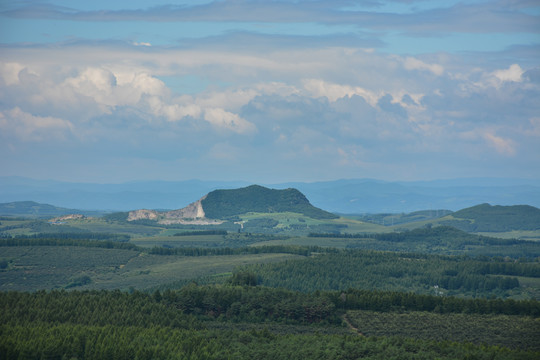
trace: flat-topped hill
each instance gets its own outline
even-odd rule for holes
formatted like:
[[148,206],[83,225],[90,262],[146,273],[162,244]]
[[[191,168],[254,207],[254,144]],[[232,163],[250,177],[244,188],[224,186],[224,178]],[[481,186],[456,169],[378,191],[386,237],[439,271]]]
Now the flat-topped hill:
[[315,219],[335,219],[339,216],[320,209],[313,206],[301,192],[292,188],[282,190],[270,189],[256,184],[243,188],[224,190],[214,190],[196,201],[181,209],[164,212],[143,209],[129,212],[127,221],[142,220],[154,220],[164,224],[171,224],[175,223],[197,225],[217,225],[240,215],[250,213],[268,214],[273,213],[295,213]]
[[202,207],[207,218],[216,219],[221,219],[251,212],[256,213],[267,213],[288,212],[299,213],[312,218],[319,219],[333,219],[339,217],[311,205],[307,198],[299,191],[292,188],[281,190],[271,189],[257,185],[252,185],[244,188],[225,190],[216,190],[209,193],[201,201]]

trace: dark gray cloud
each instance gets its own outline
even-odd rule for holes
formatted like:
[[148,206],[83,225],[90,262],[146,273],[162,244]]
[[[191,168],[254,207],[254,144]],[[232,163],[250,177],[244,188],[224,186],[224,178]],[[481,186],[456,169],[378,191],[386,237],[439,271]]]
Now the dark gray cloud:
[[[84,21],[145,21],[168,22],[184,21],[199,22],[248,22],[271,23],[316,23],[336,25],[351,24],[361,28],[404,31],[419,36],[431,36],[434,32],[451,33],[460,32],[465,33],[540,32],[540,16],[527,14],[523,9],[532,8],[538,4],[528,1],[509,1],[463,3],[459,3],[452,6],[407,13],[343,10],[347,6],[355,3],[348,1],[297,1],[293,2],[275,1],[237,1],[227,0],[198,5],[163,5],[142,9],[86,11],[44,3],[32,4],[24,4],[3,10],[0,14],[7,17],[41,19],[50,19]],[[377,5],[373,2],[363,5]]]

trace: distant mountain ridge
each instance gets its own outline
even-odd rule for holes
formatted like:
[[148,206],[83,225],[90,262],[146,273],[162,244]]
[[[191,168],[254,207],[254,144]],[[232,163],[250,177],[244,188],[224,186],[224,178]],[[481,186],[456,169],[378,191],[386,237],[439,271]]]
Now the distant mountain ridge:
[[[373,179],[353,179],[311,182],[293,182],[261,185],[276,189],[295,188],[307,197],[312,205],[336,213],[348,214],[407,213],[422,210],[446,209],[454,211],[484,203],[507,205],[526,204],[540,208],[540,179],[526,179],[468,178],[470,179],[459,179],[424,181],[385,181]],[[62,207],[90,210],[125,211],[144,208],[151,209],[177,209],[195,201],[205,194],[218,189],[235,189],[253,184],[245,181],[212,181],[194,180],[172,181],[136,181],[116,184],[78,183],[47,180],[38,180],[21,177],[0,176],[0,203],[4,203],[27,200],[51,204]]]
[[5,215],[40,218],[44,218],[64,216],[74,214],[78,214],[92,216],[100,216],[105,212],[95,211],[89,211],[59,207],[52,205],[39,203],[32,201],[16,201],[18,202],[0,203],[0,216]]

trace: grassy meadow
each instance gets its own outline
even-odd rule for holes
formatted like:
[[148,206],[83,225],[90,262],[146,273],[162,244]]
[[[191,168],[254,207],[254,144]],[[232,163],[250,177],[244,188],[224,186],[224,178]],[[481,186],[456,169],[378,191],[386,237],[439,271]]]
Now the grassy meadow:
[[236,267],[255,263],[279,262],[296,257],[288,254],[254,254],[219,256],[206,256],[194,257],[154,255],[139,251],[129,250],[60,246],[22,246],[18,247],[0,247],[0,259],[9,263],[8,268],[0,272],[0,291],[26,291],[69,288],[74,289],[118,289],[125,290],[132,288],[143,290],[170,283],[174,283],[232,272]]

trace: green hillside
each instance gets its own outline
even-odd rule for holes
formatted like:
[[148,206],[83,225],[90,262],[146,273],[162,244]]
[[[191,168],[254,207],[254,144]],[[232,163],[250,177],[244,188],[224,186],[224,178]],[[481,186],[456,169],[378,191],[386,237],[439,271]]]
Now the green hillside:
[[258,213],[269,213],[290,212],[299,213],[311,218],[320,219],[333,219],[338,218],[338,216],[315,207],[311,205],[305,196],[297,190],[293,188],[282,190],[271,189],[256,185],[252,185],[244,188],[227,190],[217,190],[210,192],[202,202],[203,208],[207,217],[213,219],[223,219],[251,212]]
[[515,230],[540,230],[540,209],[526,205],[504,206],[485,204],[482,204],[454,212],[451,216],[454,219],[443,222],[447,225],[453,226],[462,230],[470,232],[503,232]]
[[41,204],[36,202],[30,201],[20,201],[16,202],[4,203],[0,204],[0,215],[24,216],[43,217],[64,215],[69,213],[69,209],[62,208],[47,204]]
[[48,218],[77,213],[87,215],[101,215],[105,212],[99,211],[86,211],[59,207],[48,204],[44,204],[31,201],[16,201],[18,202],[0,203],[0,215],[5,216],[13,216],[37,218]]

